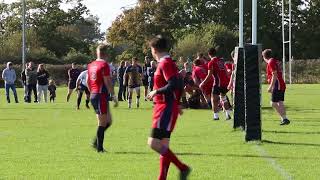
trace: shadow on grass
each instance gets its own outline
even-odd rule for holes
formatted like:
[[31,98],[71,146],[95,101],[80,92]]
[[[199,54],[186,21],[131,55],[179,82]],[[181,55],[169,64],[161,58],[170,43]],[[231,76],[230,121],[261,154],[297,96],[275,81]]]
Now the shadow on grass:
[[264,143],[273,144],[281,145],[285,145],[300,146],[307,146],[316,147],[320,147],[320,144],[306,143],[294,143],[284,142],[280,142],[267,140],[263,140],[260,142]]
[[25,119],[19,118],[21,119],[17,118],[0,118],[0,121],[24,121],[29,119]]
[[[180,153],[176,153],[176,155],[181,156],[199,156],[218,157],[225,157],[244,158],[265,158],[284,159],[294,159],[298,160],[303,159],[308,159],[312,160],[319,159],[320,161],[320,158],[310,157],[289,157],[283,156],[285,157],[279,156],[263,156],[247,154],[223,154],[205,153],[187,152],[184,152]],[[126,152],[113,152],[113,154],[128,155],[140,155],[153,154],[157,154],[153,152],[136,152],[128,151]]]
[[264,133],[268,133],[283,134],[320,134],[320,130],[319,132],[298,132],[290,131],[292,132],[288,131],[279,131],[273,130],[275,131],[266,130],[261,131]]

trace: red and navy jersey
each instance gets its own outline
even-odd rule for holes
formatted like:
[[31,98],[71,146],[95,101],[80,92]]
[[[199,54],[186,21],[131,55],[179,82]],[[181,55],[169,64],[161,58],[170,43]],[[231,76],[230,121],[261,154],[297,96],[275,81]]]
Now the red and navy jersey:
[[105,86],[103,78],[104,77],[110,76],[110,68],[107,62],[103,60],[96,60],[88,64],[88,87],[90,87],[91,93],[108,93],[107,87]]
[[220,58],[214,57],[209,63],[207,68],[213,72],[214,83],[214,87],[215,86],[226,88],[227,87],[229,83],[229,79],[227,75],[226,69],[224,63]]
[[[207,67],[203,66],[195,66],[195,67],[192,74],[193,79],[197,79],[201,82],[203,82],[206,77],[208,73],[208,71]],[[208,85],[212,87],[213,83],[213,79],[211,76],[207,82],[206,86]]]
[[70,81],[76,81],[81,72],[81,71],[77,69],[72,69],[72,68],[68,70],[69,80]]
[[233,71],[234,69],[234,64],[230,62],[226,62],[225,65],[225,66],[227,73],[228,78],[230,79]]
[[286,85],[283,79],[282,74],[282,70],[280,68],[279,61],[273,58],[269,59],[269,60],[267,64],[267,77],[268,83],[271,83],[272,77],[272,72],[277,71],[277,75],[276,84],[278,84],[278,90],[284,91],[286,89]]
[[[177,77],[179,76],[178,71],[179,71],[177,66],[170,56],[166,56],[162,58],[161,59],[154,74],[154,89],[156,90],[161,88],[167,85],[167,81],[176,76]],[[155,94],[154,101],[156,103],[164,103],[168,101],[171,101],[163,94],[157,94],[156,96]],[[181,90],[177,89],[173,91],[173,96],[169,97],[170,98],[174,98],[174,100],[178,102],[180,100],[181,94],[182,93]]]

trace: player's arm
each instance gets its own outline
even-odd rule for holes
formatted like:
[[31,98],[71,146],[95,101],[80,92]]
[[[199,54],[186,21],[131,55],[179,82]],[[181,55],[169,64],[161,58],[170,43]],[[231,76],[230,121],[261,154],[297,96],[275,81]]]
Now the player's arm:
[[210,78],[213,74],[213,72],[211,68],[210,70],[209,68],[208,73],[206,77],[202,83],[200,83],[199,87],[201,88],[202,87],[208,82]]
[[89,91],[90,93],[91,91],[91,89],[89,81],[89,73],[86,78],[87,87]]
[[230,79],[228,86],[229,91],[230,90],[233,89],[234,78],[235,76],[235,71],[232,71]]
[[171,94],[174,90],[178,88],[179,82],[178,78],[176,77],[178,76],[174,76],[170,78],[167,82],[168,82],[167,85],[161,88],[157,89],[155,93],[158,94]]
[[113,101],[114,101],[115,104],[114,105],[116,108],[118,105],[117,97],[116,97],[114,92],[114,88],[112,84],[112,80],[110,76],[104,76],[103,78],[104,84],[107,88],[109,93],[110,93],[111,96]]
[[271,92],[273,91],[277,77],[277,71],[275,70],[273,71],[272,72],[272,76],[271,80],[268,90],[268,92],[272,93]]

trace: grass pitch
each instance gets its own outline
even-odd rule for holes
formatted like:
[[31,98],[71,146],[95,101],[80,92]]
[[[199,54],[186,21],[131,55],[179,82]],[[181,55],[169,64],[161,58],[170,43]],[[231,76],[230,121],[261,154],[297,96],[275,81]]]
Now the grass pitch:
[[[124,101],[117,109],[111,108],[114,121],[113,126],[107,131],[105,139],[105,147],[109,153],[97,154],[90,146],[90,142],[96,131],[96,120],[92,109],[88,110],[83,105],[80,111],[75,110],[76,95],[74,94],[70,103],[64,102],[66,89],[58,88],[58,98],[55,104],[6,104],[3,89],[0,94],[0,179],[87,179],[148,180],[157,178],[159,165],[159,156],[151,150],[146,144],[151,124],[151,102],[142,102],[140,109],[133,108],[130,111]],[[190,179],[206,180],[217,179],[320,179],[320,153],[320,85],[289,85],[286,94],[286,100],[287,112],[292,124],[283,127],[279,127],[279,118],[269,106],[269,96],[264,85],[262,114],[263,132],[263,143],[245,143],[243,132],[232,130],[232,121],[212,121],[212,113],[207,110],[185,110],[183,116],[179,118],[175,131],[172,135],[171,148],[179,157],[193,168]],[[177,179],[178,172],[172,164],[167,179]],[[20,101],[22,101],[22,91],[19,89]]]

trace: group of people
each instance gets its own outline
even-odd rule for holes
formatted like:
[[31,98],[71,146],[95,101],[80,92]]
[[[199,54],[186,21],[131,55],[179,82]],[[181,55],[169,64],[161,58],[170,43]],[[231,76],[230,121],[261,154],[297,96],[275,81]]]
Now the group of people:
[[[47,102],[48,98],[47,92],[50,91],[50,102],[54,102],[55,98],[55,93],[56,87],[54,81],[52,80],[49,81],[49,73],[45,68],[45,64],[39,64],[38,69],[35,68],[33,62],[28,62],[25,67],[25,68],[21,73],[21,77],[22,83],[24,87],[24,101],[27,103],[31,103],[31,95],[33,91],[34,97],[34,103]],[[17,79],[16,73],[13,67],[13,63],[8,61],[7,66],[2,73],[2,78],[5,83],[5,89],[7,102],[9,103],[11,102],[10,95],[10,88],[12,91],[15,99],[15,103],[19,103],[18,97],[15,84]],[[43,96],[43,100],[42,99]]]
[[[137,58],[133,58],[131,63],[122,60],[118,68],[111,67],[108,62],[107,46],[103,44],[99,45],[96,51],[98,57],[85,67],[88,70],[80,71],[72,63],[72,68],[68,70],[69,79],[68,88],[68,92],[66,100],[69,101],[72,93],[75,88],[78,92],[77,109],[80,108],[81,99],[84,92],[86,95],[86,107],[89,108],[90,101],[96,115],[98,125],[92,145],[97,152],[105,152],[104,145],[104,136],[106,131],[112,124],[112,119],[109,107],[109,102],[113,100],[115,108],[118,104],[118,101],[128,100],[128,107],[132,108],[132,100],[134,90],[137,96],[136,105],[139,108],[140,98],[140,87],[144,86],[145,90],[144,95],[145,100],[153,101],[153,113],[152,118],[151,133],[148,139],[148,146],[160,155],[160,170],[158,180],[166,180],[170,164],[172,163],[180,170],[180,179],[186,179],[191,172],[191,168],[178,159],[175,153],[169,148],[170,138],[176,124],[178,116],[183,114],[182,108],[180,100],[182,99],[182,104],[186,103],[191,104],[190,98],[198,97],[198,100],[205,104],[213,110],[213,120],[219,120],[219,112],[222,108],[225,112],[227,120],[231,119],[232,106],[227,96],[228,91],[233,91],[234,83],[235,66],[231,63],[225,63],[221,58],[217,57],[217,51],[214,47],[208,50],[208,59],[200,52],[191,67],[186,62],[183,69],[179,69],[176,63],[171,57],[168,52],[169,46],[167,40],[161,36],[156,36],[150,42],[151,52],[154,60],[152,62],[150,57],[146,57],[144,66],[139,66]],[[281,125],[286,125],[290,123],[287,117],[284,105],[285,83],[282,78],[282,73],[277,60],[272,57],[272,51],[268,49],[262,52],[263,60],[267,63],[267,77],[270,84],[268,92],[272,93],[271,101],[272,105],[281,117]],[[44,101],[47,102],[47,90],[51,91],[51,85],[55,85],[53,81],[48,81],[49,75],[43,64],[39,65],[37,71],[34,67],[33,63],[29,62],[24,70],[21,74],[22,81],[25,86],[25,101],[31,103],[31,92],[34,91],[34,102],[42,102],[41,96],[44,94]],[[14,84],[16,79],[16,75],[11,62],[7,62],[7,68],[2,72],[2,77],[5,81],[5,85],[7,100],[10,104],[9,89],[13,91],[16,103],[18,103],[18,99]],[[113,79],[115,74],[118,80],[119,86],[118,96],[115,95],[114,87],[115,83]],[[56,87],[54,86],[52,97],[54,101]],[[233,52],[230,57],[235,60]],[[186,97],[189,96],[189,103]]]

